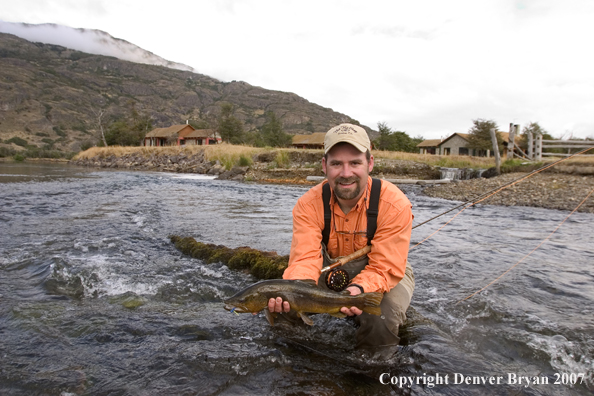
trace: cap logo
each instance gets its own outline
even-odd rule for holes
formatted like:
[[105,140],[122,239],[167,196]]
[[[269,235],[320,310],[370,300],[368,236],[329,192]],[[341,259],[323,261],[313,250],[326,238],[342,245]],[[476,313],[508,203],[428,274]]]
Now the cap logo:
[[354,129],[349,126],[345,125],[341,125],[337,127],[336,127],[333,133],[338,134],[357,134],[358,132]]

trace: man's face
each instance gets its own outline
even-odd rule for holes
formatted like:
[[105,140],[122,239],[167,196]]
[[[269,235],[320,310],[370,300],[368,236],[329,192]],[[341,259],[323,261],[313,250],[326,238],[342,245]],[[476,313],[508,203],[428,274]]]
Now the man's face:
[[339,200],[348,201],[354,205],[365,191],[369,174],[373,168],[373,155],[368,162],[365,153],[361,152],[349,143],[338,143],[328,152],[327,157],[322,159],[322,164],[323,170],[327,177],[329,183]]

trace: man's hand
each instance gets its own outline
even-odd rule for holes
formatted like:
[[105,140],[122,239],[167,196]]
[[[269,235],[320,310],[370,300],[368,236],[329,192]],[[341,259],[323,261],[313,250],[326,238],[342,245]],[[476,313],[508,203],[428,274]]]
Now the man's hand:
[[[275,313],[288,312],[290,311],[290,305],[288,301],[283,301],[281,297],[277,297],[276,299],[272,298],[271,297],[268,303],[268,308],[271,313]],[[252,312],[253,316],[257,314],[257,312]]]
[[[348,316],[360,315],[364,312],[363,311],[356,307],[346,308],[348,307],[342,307],[340,311]],[[345,288],[352,294],[350,295],[356,295],[361,294],[361,290],[357,287],[353,286]]]
[[268,303],[268,308],[271,313],[275,313],[288,312],[290,311],[290,305],[288,301],[283,301],[281,297],[277,297],[276,299],[272,298],[271,297]]

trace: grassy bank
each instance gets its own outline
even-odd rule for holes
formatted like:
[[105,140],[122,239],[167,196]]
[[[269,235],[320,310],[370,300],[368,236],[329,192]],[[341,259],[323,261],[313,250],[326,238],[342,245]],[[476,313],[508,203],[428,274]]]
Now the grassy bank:
[[[294,151],[301,152],[319,153],[319,159],[323,157],[323,150],[308,150],[284,148],[258,148],[240,145],[223,144],[208,146],[182,146],[160,147],[123,147],[119,146],[101,147],[94,147],[76,155],[73,159],[107,158],[112,156],[119,157],[127,155],[139,155],[147,158],[154,155],[177,155],[181,154],[192,155],[203,152],[207,160],[214,161],[219,161],[223,164],[231,163],[239,164],[242,158],[252,158],[258,154],[276,151],[276,162],[280,165],[288,165],[288,152]],[[486,168],[494,166],[494,159],[477,157],[461,156],[439,156],[427,154],[381,151],[374,151],[373,154],[376,159],[412,161],[434,166],[466,168]]]
[[[228,169],[235,165],[248,166],[252,164],[254,156],[261,154],[274,152],[275,158],[274,162],[277,167],[288,167],[290,163],[289,152],[309,153],[319,155],[320,161],[323,155],[323,150],[307,150],[287,148],[261,148],[239,145],[224,144],[204,146],[139,147],[123,147],[119,146],[101,147],[93,147],[74,156],[73,160],[95,158],[122,157],[126,155],[137,155],[148,158],[152,156],[173,155],[184,154],[190,156],[203,152],[206,160],[213,161],[218,161]],[[384,151],[374,151],[373,155],[379,162],[386,161],[411,161],[439,167],[485,169],[495,166],[494,158],[453,155],[444,156],[427,154]],[[542,162],[530,164],[526,161],[518,159],[507,161],[502,164],[504,172],[508,168],[514,171],[521,171],[522,167],[533,168],[556,160],[559,158],[545,158]],[[580,164],[588,166],[594,166],[594,158],[586,157],[567,160],[565,164]]]

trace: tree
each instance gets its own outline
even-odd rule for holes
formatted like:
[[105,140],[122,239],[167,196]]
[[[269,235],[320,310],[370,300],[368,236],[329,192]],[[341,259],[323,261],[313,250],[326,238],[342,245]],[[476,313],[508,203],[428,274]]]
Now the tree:
[[[530,132],[533,134],[533,138],[536,138],[536,134],[542,134],[543,139],[552,140],[554,139],[545,129],[540,126],[538,122],[531,122],[523,128],[520,137],[521,139],[519,144],[521,148],[525,151],[527,151],[528,145],[528,139],[527,137]],[[550,152],[562,152],[562,150],[558,149],[549,149]]]
[[260,129],[262,137],[263,143],[268,146],[275,147],[289,147],[292,142],[292,136],[289,134],[284,132],[283,130],[281,121],[276,117],[275,113],[271,111],[266,111],[266,121]]
[[493,150],[493,146],[491,138],[490,130],[495,128],[497,139],[498,147],[500,151],[503,150],[503,139],[498,131],[497,133],[498,127],[494,120],[476,119],[472,121],[474,126],[470,128],[467,147],[471,149],[484,150]]
[[105,141],[107,145],[136,146],[140,145],[146,134],[152,127],[152,118],[147,114],[142,114],[138,112],[133,101],[129,101],[127,106],[129,113],[111,122],[107,128],[107,130],[104,135]]
[[242,122],[233,115],[234,107],[231,103],[221,103],[221,112],[217,120],[219,134],[222,140],[234,144],[239,144],[243,143],[244,133]]
[[385,122],[380,122],[377,124],[380,135],[374,142],[375,149],[392,151],[411,152],[416,152],[416,145],[422,141],[422,138],[418,138],[412,139],[406,132],[398,131],[392,131]]
[[102,109],[97,110],[93,108],[94,109],[91,109],[95,116],[97,120],[97,124],[100,130],[100,134],[101,142],[105,147],[108,145],[106,139],[104,129],[104,125],[105,121],[104,120],[105,111],[106,110]]

